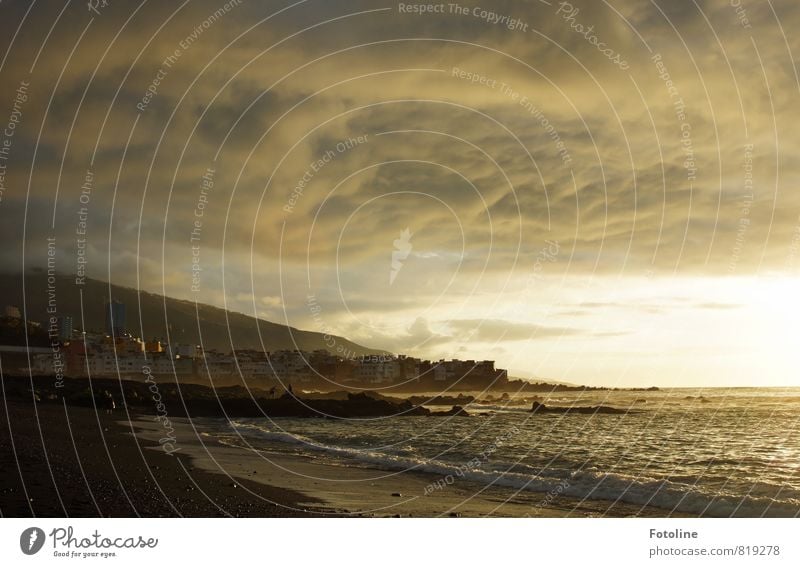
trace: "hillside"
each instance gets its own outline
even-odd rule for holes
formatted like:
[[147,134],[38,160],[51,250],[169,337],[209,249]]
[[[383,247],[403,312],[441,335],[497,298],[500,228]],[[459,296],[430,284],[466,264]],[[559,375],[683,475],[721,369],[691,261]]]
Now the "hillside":
[[[87,278],[83,288],[85,329],[101,331],[105,328],[104,299],[109,296],[125,304],[127,328],[131,333],[149,340],[153,338],[184,344],[201,344],[200,335],[205,348],[227,352],[233,349],[262,349],[258,332],[260,328],[264,349],[268,351],[297,348],[309,351],[319,349],[332,350],[329,345],[335,341],[335,348],[349,349],[351,355],[378,354],[384,351],[367,348],[340,337],[333,336],[327,346],[322,333],[301,330],[230,311],[226,322],[225,310],[206,304],[199,304],[115,285]],[[27,320],[42,322],[47,320],[48,289],[46,274],[34,273],[25,276]],[[57,276],[55,296],[59,315],[72,315],[74,328],[82,328],[79,290],[71,276]],[[0,310],[9,305],[24,307],[21,275],[0,274]]]

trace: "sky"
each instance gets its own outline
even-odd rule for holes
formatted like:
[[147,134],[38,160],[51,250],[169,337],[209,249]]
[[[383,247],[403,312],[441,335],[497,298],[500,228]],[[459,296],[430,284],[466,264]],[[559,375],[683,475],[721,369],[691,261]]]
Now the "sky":
[[47,266],[48,237],[54,239],[56,270],[203,302],[309,330],[339,334],[367,346],[427,358],[492,359],[515,376],[611,386],[800,386],[796,326],[800,316],[800,205],[797,120],[800,86],[794,55],[800,55],[800,7],[793,1],[663,0],[564,2],[529,0],[436,4],[302,1],[96,2],[9,2],[0,4],[0,181],[0,264],[7,273]]

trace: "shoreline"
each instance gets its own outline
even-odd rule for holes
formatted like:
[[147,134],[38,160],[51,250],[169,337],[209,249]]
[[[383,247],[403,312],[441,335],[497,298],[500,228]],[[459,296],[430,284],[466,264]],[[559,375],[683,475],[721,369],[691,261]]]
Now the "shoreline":
[[670,511],[602,500],[582,501],[555,493],[542,493],[481,484],[461,479],[436,489],[429,488],[443,477],[432,473],[415,471],[391,471],[347,459],[335,460],[288,454],[283,447],[254,450],[229,444],[202,430],[202,420],[173,419],[175,443],[170,455],[159,442],[164,433],[157,416],[49,403],[5,399],[0,406],[0,458],[9,465],[0,472],[0,512],[3,516],[88,517],[226,517],[394,517],[574,517],[683,516]]
[[[199,437],[189,419],[174,419],[176,446],[196,467],[214,475],[255,482],[305,495],[315,512],[325,516],[478,517],[614,517],[639,516],[649,517],[684,516],[663,510],[601,500],[583,501],[558,494],[518,490],[501,486],[487,486],[461,478],[439,489],[431,490],[431,485],[443,477],[432,473],[413,471],[391,471],[344,458],[337,461],[292,454],[270,448],[252,449],[219,441],[213,434],[200,431]],[[155,444],[160,433],[157,424],[151,420],[136,420],[131,423],[140,438]]]
[[219,476],[196,467],[189,458],[179,453],[169,455],[154,443],[135,435],[124,411],[108,413],[103,409],[36,403],[5,399],[0,406],[0,458],[8,466],[0,467],[0,513],[6,517],[304,517],[316,515],[310,507],[318,503],[304,494],[243,479],[221,483]]

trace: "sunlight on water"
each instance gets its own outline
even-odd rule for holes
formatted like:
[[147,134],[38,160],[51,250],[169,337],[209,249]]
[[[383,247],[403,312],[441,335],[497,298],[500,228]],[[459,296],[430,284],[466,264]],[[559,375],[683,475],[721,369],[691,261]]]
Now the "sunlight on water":
[[413,471],[458,476],[460,482],[490,483],[515,489],[547,493],[556,490],[575,499],[618,501],[676,512],[717,516],[745,515],[790,516],[800,514],[800,439],[796,431],[800,414],[800,389],[676,389],[656,392],[625,392],[559,393],[543,398],[548,407],[601,405],[629,410],[623,415],[530,414],[530,400],[519,399],[509,404],[473,405],[468,408],[475,417],[465,419],[402,417],[365,421],[339,420],[245,419],[217,428],[217,433],[227,443],[309,455],[335,463],[340,462],[391,471]]

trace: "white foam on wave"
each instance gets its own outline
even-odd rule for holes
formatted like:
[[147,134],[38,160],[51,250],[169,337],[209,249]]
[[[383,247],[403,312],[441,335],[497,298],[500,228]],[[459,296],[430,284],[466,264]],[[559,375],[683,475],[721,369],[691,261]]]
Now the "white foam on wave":
[[647,478],[585,470],[569,473],[564,469],[547,469],[541,474],[530,473],[506,472],[512,464],[495,463],[493,468],[469,468],[465,465],[362,449],[322,444],[306,437],[281,431],[270,431],[254,424],[231,422],[231,426],[241,432],[263,440],[300,446],[306,450],[324,453],[393,471],[411,470],[436,475],[432,482],[452,477],[453,481],[461,479],[483,485],[491,485],[546,494],[567,496],[577,499],[618,501],[633,505],[654,507],[675,512],[716,517],[743,516],[795,516],[800,514],[800,500],[788,498],[780,500],[764,496],[740,496],[725,492],[711,493],[693,485],[660,479]]

